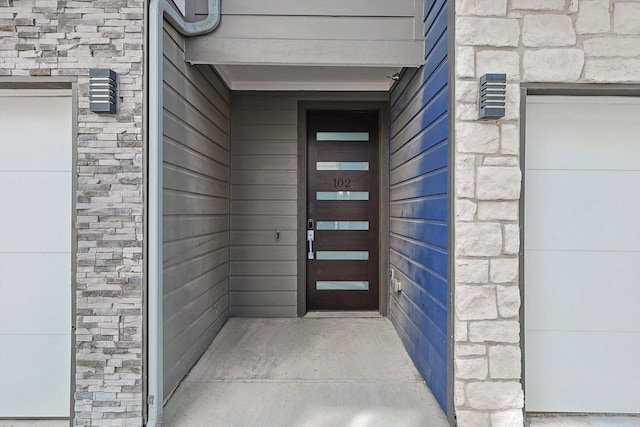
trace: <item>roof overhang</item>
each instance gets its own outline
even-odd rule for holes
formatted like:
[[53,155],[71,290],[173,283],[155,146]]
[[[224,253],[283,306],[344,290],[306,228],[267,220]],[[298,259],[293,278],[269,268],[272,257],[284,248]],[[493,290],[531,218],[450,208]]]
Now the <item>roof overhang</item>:
[[186,40],[185,59],[192,64],[212,64],[232,90],[300,90],[325,91],[388,91],[392,82],[391,76],[405,67],[419,67],[423,62],[423,43],[419,41],[341,40],[319,40],[229,39],[206,36]]

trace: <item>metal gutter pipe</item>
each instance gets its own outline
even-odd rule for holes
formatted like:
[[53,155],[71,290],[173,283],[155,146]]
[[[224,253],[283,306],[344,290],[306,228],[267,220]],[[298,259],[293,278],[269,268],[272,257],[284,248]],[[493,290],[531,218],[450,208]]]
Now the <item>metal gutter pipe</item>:
[[163,182],[162,178],[163,156],[162,148],[163,140],[163,100],[162,96],[163,86],[163,22],[165,17],[177,31],[187,37],[201,35],[214,31],[220,23],[220,0],[208,0],[208,14],[206,19],[196,22],[186,22],[183,17],[168,0],[150,0],[149,5],[149,121],[149,189],[148,270],[149,274],[148,287],[148,382],[148,393],[147,402],[149,406],[147,427],[161,427],[163,416],[163,274],[162,196]]

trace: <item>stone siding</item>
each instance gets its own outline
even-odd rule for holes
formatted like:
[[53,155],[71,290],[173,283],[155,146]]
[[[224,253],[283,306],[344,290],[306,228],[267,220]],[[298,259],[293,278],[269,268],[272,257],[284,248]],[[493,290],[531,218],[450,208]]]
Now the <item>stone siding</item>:
[[[606,83],[640,83],[640,2],[626,0],[456,0],[455,46],[456,52],[455,79],[455,231],[455,403],[458,426],[522,427],[524,399],[521,378],[519,263],[519,206],[521,182],[520,155],[520,82]],[[478,78],[488,72],[507,73],[507,115],[501,120],[478,121]]]
[[[142,426],[143,395],[142,356],[143,261],[142,256],[143,224],[143,134],[142,124],[143,104],[143,0],[85,1],[27,0],[2,0],[0,4],[0,80],[11,86],[12,78],[62,76],[77,79],[78,84],[76,229],[77,235],[76,318],[75,417],[77,426]],[[112,68],[118,73],[118,115],[95,114],[89,111],[88,84],[90,68]]]

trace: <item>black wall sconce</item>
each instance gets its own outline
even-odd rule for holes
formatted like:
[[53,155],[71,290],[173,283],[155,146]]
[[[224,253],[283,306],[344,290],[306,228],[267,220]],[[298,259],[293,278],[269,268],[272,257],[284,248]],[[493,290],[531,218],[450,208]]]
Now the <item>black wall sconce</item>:
[[90,69],[90,111],[98,113],[109,113],[113,114],[117,112],[117,74],[113,70],[107,69]]
[[479,117],[482,119],[497,119],[505,116],[506,96],[506,74],[485,74],[480,78],[479,103]]

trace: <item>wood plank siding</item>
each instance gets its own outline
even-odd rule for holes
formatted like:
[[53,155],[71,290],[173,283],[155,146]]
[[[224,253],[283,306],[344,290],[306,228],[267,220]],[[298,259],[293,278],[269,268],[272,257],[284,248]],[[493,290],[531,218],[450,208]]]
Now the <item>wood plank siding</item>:
[[169,25],[165,25],[163,71],[164,75],[163,204],[164,296],[164,391],[166,399],[211,343],[228,318],[230,190],[229,184],[230,166],[230,94],[210,66],[190,66],[184,60],[184,40]]
[[[233,92],[231,106],[231,148],[232,160],[231,191],[232,195],[231,214],[230,315],[253,317],[293,317],[298,315],[297,299],[298,273],[297,267],[298,235],[298,186],[304,182],[305,171],[298,171],[298,101],[387,101],[388,93],[331,93],[271,92]],[[276,240],[276,231],[280,231],[280,240]]]
[[426,0],[425,5],[425,65],[419,69],[406,69],[391,92],[391,147],[390,172],[391,194],[391,266],[403,287],[402,293],[392,293],[390,301],[390,316],[405,346],[442,408],[446,411],[447,401],[447,345],[448,259],[449,255],[448,238],[448,149],[448,77],[447,0]]
[[[187,41],[187,59],[196,63],[235,64],[282,64],[329,65],[328,62],[356,65],[415,65],[421,59],[421,0],[294,0],[225,0],[221,2],[222,18],[216,32]],[[207,0],[197,0],[187,5],[187,15],[190,19],[201,20],[207,13]]]

